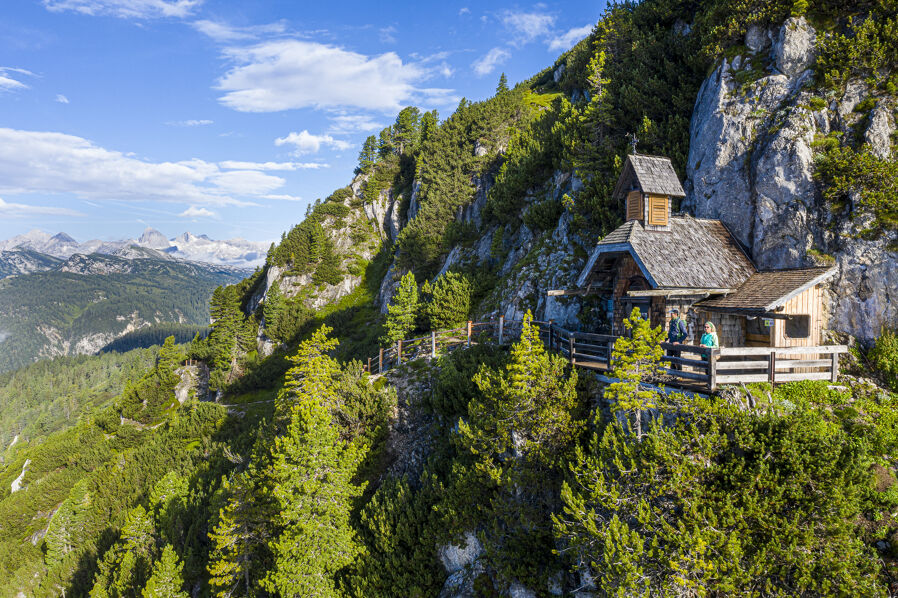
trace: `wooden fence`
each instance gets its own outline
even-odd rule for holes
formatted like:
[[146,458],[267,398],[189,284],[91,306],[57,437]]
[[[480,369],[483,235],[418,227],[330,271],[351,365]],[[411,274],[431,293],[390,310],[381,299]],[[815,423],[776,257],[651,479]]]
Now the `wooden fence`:
[[[661,343],[666,352],[665,379],[657,381],[671,386],[696,390],[716,391],[718,385],[757,382],[777,383],[801,380],[837,380],[839,368],[839,354],[849,350],[843,345],[777,348],[756,347],[712,348],[691,345]],[[372,374],[383,373],[407,361],[444,354],[459,348],[481,343],[506,344],[520,339],[522,321],[506,321],[500,318],[484,322],[469,322],[461,328],[433,331],[429,335],[400,341],[390,347],[380,349],[379,354],[368,359],[365,369]],[[573,366],[602,371],[611,371],[611,357],[617,336],[569,331],[551,322],[533,321],[545,346],[565,356]]]

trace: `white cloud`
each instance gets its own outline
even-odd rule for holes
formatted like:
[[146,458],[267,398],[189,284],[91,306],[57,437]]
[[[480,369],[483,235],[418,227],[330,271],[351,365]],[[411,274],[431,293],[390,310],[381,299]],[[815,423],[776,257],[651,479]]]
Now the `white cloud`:
[[466,14],[470,14],[471,10],[467,7],[463,7],[459,10],[458,15],[460,16]]
[[214,212],[205,208],[195,206],[191,206],[183,212],[179,214],[180,217],[193,218],[205,217],[212,218],[216,218],[219,216]]
[[255,39],[263,35],[272,35],[281,34],[286,31],[286,24],[282,21],[269,24],[240,27],[231,25],[220,21],[199,20],[190,24],[197,30],[218,42],[230,42]]
[[553,39],[549,40],[548,47],[548,51],[566,51],[572,47],[583,38],[590,34],[594,25],[584,25],[586,26],[570,29],[565,33]]
[[236,161],[223,161],[218,163],[222,169],[273,171],[292,171],[306,169],[312,169],[329,168],[328,164],[317,162],[302,163],[296,162],[262,162]]
[[449,90],[435,89],[420,89],[415,86],[431,76],[431,69],[421,64],[403,62],[396,53],[390,52],[375,56],[368,56],[333,46],[294,39],[265,42],[248,48],[228,48],[224,54],[237,64],[218,81],[217,88],[225,92],[219,102],[233,109],[248,112],[268,112],[309,107],[334,109],[344,107],[389,111],[394,111],[422,96],[431,98],[446,94]]
[[318,152],[322,146],[329,147],[338,150],[343,150],[348,149],[353,146],[345,141],[337,139],[328,134],[318,135],[311,134],[306,129],[299,133],[293,132],[289,133],[286,137],[275,139],[275,145],[280,146],[287,144],[295,146],[294,153],[298,155]]
[[478,76],[483,76],[492,72],[499,65],[505,62],[511,56],[510,52],[502,48],[496,47],[491,49],[488,53],[473,63],[474,70]]
[[84,213],[64,208],[45,206],[39,206],[17,203],[7,202],[0,198],[0,215],[7,217],[22,217],[36,215],[49,215],[72,216],[80,217],[85,215]]
[[335,134],[347,134],[359,132],[364,132],[377,130],[383,128],[382,124],[375,121],[372,116],[364,115],[354,115],[343,114],[330,117],[331,125],[328,131]]
[[542,13],[526,13],[507,11],[502,16],[502,23],[513,32],[516,36],[518,44],[523,44],[531,41],[537,37],[546,35],[550,32],[555,20],[554,16]]
[[266,174],[257,170],[234,170],[213,175],[210,180],[218,187],[227,193],[233,193],[239,195],[259,195],[268,193],[283,186],[285,182],[284,178]]
[[396,38],[394,34],[398,31],[396,29],[393,25],[379,29],[379,36],[381,43],[390,43],[388,44],[396,43]]
[[213,124],[215,122],[213,120],[203,119],[187,119],[189,120],[177,121],[170,121],[165,124],[170,126],[189,127],[204,126]]
[[295,196],[283,194],[278,195],[276,194],[270,194],[270,195],[263,196],[267,199],[279,200],[290,201],[303,201],[303,198],[299,196]]
[[70,104],[69,100],[65,95],[61,94],[57,94],[55,101],[59,103],[66,104]]
[[253,205],[233,196],[266,194],[284,184],[282,179],[257,172],[224,171],[216,164],[197,159],[175,162],[151,162],[117,151],[102,148],[83,138],[60,133],[28,131],[0,128],[0,193],[19,194],[32,192],[51,193],[72,193],[81,199],[152,200],[214,205]]
[[20,81],[18,75],[35,76],[35,74],[27,70],[13,67],[0,67],[0,91],[4,91],[28,89],[28,85]]
[[149,19],[154,18],[172,17],[181,18],[189,16],[193,10],[202,4],[203,0],[43,0],[44,7],[53,12],[72,11],[94,16],[99,15],[108,15],[123,18]]

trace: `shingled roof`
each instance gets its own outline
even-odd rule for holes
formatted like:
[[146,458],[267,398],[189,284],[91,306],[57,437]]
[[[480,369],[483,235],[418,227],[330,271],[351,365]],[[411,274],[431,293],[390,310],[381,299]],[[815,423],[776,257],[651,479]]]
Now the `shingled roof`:
[[578,281],[578,286],[585,287],[598,258],[603,254],[628,252],[632,256],[653,288],[735,289],[756,272],[756,268],[730,232],[719,220],[699,219],[688,216],[675,216],[670,219],[670,231],[646,231],[639,221],[631,220],[602,239],[593,251]]
[[631,189],[633,176],[638,182],[639,187],[644,193],[648,193],[678,197],[685,197],[685,193],[669,158],[656,156],[634,154],[628,156],[612,196],[618,198]]
[[758,272],[750,277],[732,293],[724,296],[707,299],[695,305],[714,311],[729,311],[761,314],[774,311],[783,306],[788,300],[827,279],[836,272],[836,267],[819,267]]

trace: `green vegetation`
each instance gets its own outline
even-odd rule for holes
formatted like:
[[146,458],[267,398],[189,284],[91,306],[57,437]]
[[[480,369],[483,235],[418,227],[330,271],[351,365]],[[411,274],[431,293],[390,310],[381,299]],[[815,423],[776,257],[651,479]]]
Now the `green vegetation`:
[[156,361],[158,348],[133,350],[124,354],[108,353],[98,356],[80,356],[43,360],[15,371],[0,375],[0,449],[8,446],[17,434],[21,441],[33,441],[76,424],[82,416],[108,404],[130,383],[140,378]]
[[869,353],[868,357],[885,382],[893,391],[898,392],[898,333],[888,329],[883,329]]
[[[858,384],[847,390],[822,382],[751,386],[706,398],[664,394],[644,381],[660,368],[662,331],[635,316],[612,352],[616,382],[602,388],[597,378],[544,347],[528,313],[520,340],[507,350],[483,343],[373,377],[359,360],[421,328],[453,328],[475,314],[499,280],[496,267],[460,263],[433,281],[450,247],[492,234],[491,257],[500,262],[522,222],[535,234],[531,261],[563,213],[586,242],[617,224],[623,210],[608,200],[626,150],[625,133],[636,134],[641,152],[669,155],[682,174],[688,149],[689,119],[699,85],[719,56],[740,52],[746,28],[803,13],[829,34],[817,78],[834,88],[858,74],[889,87],[891,17],[827,30],[825,22],[848,11],[830,0],[646,1],[609,7],[591,35],[558,60],[566,69],[557,83],[552,68],[511,89],[503,75],[494,97],[473,104],[465,99],[447,120],[406,106],[391,125],[366,140],[359,157],[360,197],[344,186],[316,205],[269,253],[267,263],[284,275],[264,293],[264,270],[232,285],[209,284],[198,325],[212,319],[211,329],[182,348],[173,337],[157,349],[35,364],[0,378],[0,596],[276,596],[435,596],[447,579],[438,551],[470,541],[483,548],[470,570],[477,596],[507,595],[516,583],[547,596],[550,586],[572,595],[593,580],[596,595],[887,596],[898,577],[898,396]],[[898,222],[888,200],[895,184],[891,164],[874,159],[851,138],[821,143],[819,173],[833,205],[854,198],[888,227]],[[416,215],[391,248],[366,219],[362,205],[390,192],[407,219],[416,179]],[[175,399],[183,357],[204,360],[219,403]],[[406,273],[385,319],[373,303],[395,252]],[[886,330],[868,356],[886,381],[896,384],[896,336]],[[475,179],[492,180],[483,227],[456,218],[475,198]],[[362,278],[352,293],[314,312],[308,306],[348,273]],[[548,192],[557,170],[580,179],[559,197]],[[858,60],[839,36],[856,37],[871,55]],[[268,358],[256,352],[260,331],[278,345]],[[159,288],[148,285],[145,300],[154,306]],[[353,248],[345,248],[337,230],[347,231]],[[66,310],[67,322],[78,318],[80,307]],[[167,328],[142,333],[150,341]],[[872,8],[887,17],[888,2]]]
[[[105,274],[66,272],[61,271],[41,272],[0,280],[0,338],[5,338],[0,344],[0,372],[8,371],[32,362],[41,357],[65,354],[67,346],[75,347],[82,338],[96,343],[95,336],[123,334],[133,318],[149,323],[170,322],[204,327],[209,321],[209,299],[213,289],[220,284],[236,282],[243,276],[232,271],[222,271],[193,264],[155,260],[126,260],[109,256],[89,256],[85,258],[113,271]],[[138,334],[122,344],[124,349],[160,343],[161,339],[147,330],[145,337]],[[101,350],[106,343],[100,336],[100,345],[90,352]]]
[[[857,150],[847,145],[842,145],[836,137],[827,137],[816,143],[815,166],[815,175],[823,184],[823,196],[838,210],[845,210],[848,206],[852,207],[851,215],[868,213],[873,215],[873,222],[859,233],[866,238],[877,238],[885,231],[898,231],[898,202],[895,197],[898,192],[898,162],[877,157],[866,147]],[[892,250],[898,248],[893,242]]]
[[401,278],[399,288],[390,302],[386,319],[384,323],[384,334],[381,340],[384,345],[391,345],[400,340],[407,338],[410,332],[414,329],[419,307],[417,282],[412,272],[408,272]]
[[436,330],[455,328],[467,321],[472,307],[472,285],[465,275],[450,271],[442,275],[432,284],[426,280],[423,289],[426,302],[422,310],[427,329]]

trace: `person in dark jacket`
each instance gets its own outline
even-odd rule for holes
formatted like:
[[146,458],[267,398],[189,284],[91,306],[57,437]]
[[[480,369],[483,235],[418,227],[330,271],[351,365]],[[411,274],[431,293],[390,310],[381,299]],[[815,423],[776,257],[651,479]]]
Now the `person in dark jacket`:
[[[675,308],[670,311],[670,318],[668,334],[668,342],[672,344],[682,344],[688,338],[688,332],[686,322],[679,317],[679,310]],[[680,357],[680,351],[668,350],[668,356],[673,357]],[[682,370],[682,365],[677,363],[671,363],[671,369]]]

